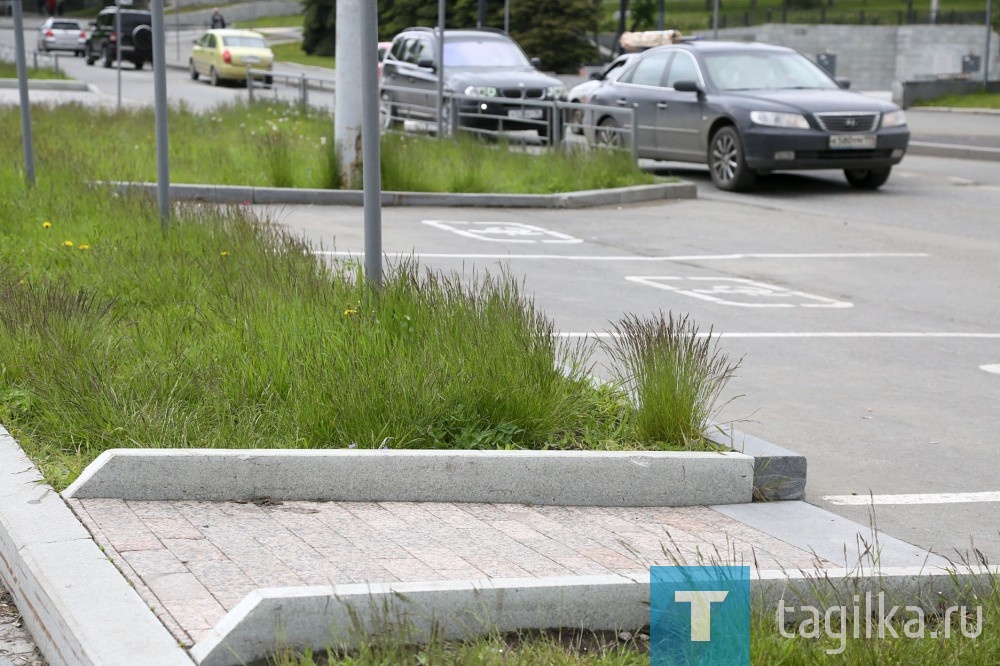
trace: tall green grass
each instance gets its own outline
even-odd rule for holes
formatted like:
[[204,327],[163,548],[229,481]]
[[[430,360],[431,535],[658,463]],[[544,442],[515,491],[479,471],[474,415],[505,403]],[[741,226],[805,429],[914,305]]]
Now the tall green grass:
[[[332,189],[339,186],[333,143],[333,120],[326,112],[278,102],[235,103],[200,114],[184,104],[171,107],[168,120],[171,181],[179,183]],[[438,141],[412,136],[386,136],[382,149],[382,189],[393,191],[550,193],[650,183],[656,179],[640,170],[627,155],[601,151],[552,151],[539,156],[511,150],[506,145],[488,145],[474,140]],[[150,109],[112,110],[74,104],[34,106],[32,117],[38,174],[70,168],[94,180],[156,181],[154,111]],[[0,106],[0,126],[5,139],[14,147],[20,145],[18,109]]]

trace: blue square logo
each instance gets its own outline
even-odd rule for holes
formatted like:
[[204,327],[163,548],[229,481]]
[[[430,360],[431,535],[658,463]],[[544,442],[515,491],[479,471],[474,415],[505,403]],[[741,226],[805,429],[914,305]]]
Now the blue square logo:
[[651,666],[747,666],[750,662],[750,568],[746,566],[655,566],[650,568],[650,614]]

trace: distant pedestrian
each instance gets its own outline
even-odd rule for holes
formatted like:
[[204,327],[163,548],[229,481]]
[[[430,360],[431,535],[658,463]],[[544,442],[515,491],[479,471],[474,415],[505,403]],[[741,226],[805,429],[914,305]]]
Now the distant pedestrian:
[[221,29],[226,27],[226,22],[224,18],[218,8],[214,8],[211,20],[211,29]]

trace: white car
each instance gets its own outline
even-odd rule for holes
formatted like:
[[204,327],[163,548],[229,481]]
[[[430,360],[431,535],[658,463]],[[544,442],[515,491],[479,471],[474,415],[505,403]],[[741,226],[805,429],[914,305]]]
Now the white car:
[[[606,81],[613,81],[625,70],[625,65],[638,55],[638,53],[627,53],[619,56],[612,61],[600,72],[593,73],[590,79],[570,89],[567,95],[567,102],[582,104],[588,103],[591,95]],[[574,134],[582,134],[583,109],[574,109],[570,118],[571,128]]]
[[37,39],[37,50],[44,52],[55,51],[69,51],[81,57],[84,53],[86,40],[86,33],[78,20],[49,17],[40,26]]

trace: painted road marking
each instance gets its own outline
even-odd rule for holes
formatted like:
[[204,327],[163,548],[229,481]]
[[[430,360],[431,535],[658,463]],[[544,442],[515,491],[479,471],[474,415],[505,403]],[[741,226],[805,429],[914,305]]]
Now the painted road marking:
[[979,366],[981,370],[991,373],[1000,374],[1000,364],[990,364],[986,365]]
[[848,308],[854,305],[849,302],[832,299],[744,278],[718,277],[689,277],[665,276],[652,277],[638,276],[625,276],[626,280],[686,295],[692,297],[723,305],[754,308],[790,308],[795,307],[818,308]]
[[[834,331],[774,332],[698,332],[697,337],[731,338],[742,339],[764,339],[857,338],[880,339],[931,338],[942,339],[1000,339],[1000,333],[929,332],[851,331],[838,332]],[[592,332],[562,332],[556,333],[556,337],[567,338],[615,338],[617,334],[610,332]]]
[[[926,253],[754,253],[650,256],[616,255],[566,255],[544,254],[493,254],[471,253],[398,253],[383,253],[388,256],[407,257],[414,256],[419,258],[438,259],[538,260],[559,261],[660,262],[727,261],[753,259],[855,259],[878,258],[925,258],[931,256]],[[326,256],[360,257],[364,255],[364,251],[337,251],[317,250],[312,254]]]
[[473,222],[457,221],[423,220],[421,223],[473,239],[495,242],[561,244],[572,244],[583,243],[581,239],[533,225],[514,222]]
[[940,504],[989,502],[1000,502],[1000,491],[988,491],[986,492],[949,493],[925,494],[897,494],[875,495],[842,495],[824,496],[823,499],[835,505],[848,506],[893,505]]

